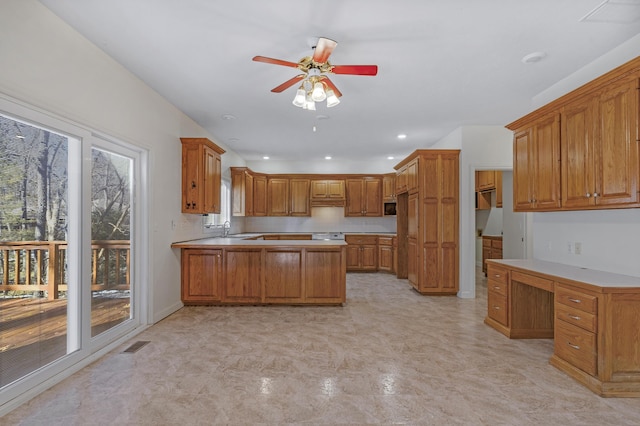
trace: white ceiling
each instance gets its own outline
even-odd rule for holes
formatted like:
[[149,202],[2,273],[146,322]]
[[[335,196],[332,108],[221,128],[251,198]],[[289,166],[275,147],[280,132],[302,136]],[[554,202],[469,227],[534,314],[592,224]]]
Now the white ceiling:
[[[47,7],[200,124],[221,142],[250,162],[268,155],[274,160],[315,160],[330,155],[339,160],[378,161],[389,156],[402,157],[418,148],[426,148],[462,125],[504,125],[532,110],[532,97],[640,32],[640,0],[612,0],[586,21],[580,21],[603,0],[278,0],[263,1],[251,0],[40,0]],[[339,105],[328,110],[323,103],[314,113],[292,106],[296,85],[278,94],[269,91],[300,72],[296,69],[251,61],[253,56],[260,55],[294,62],[313,53],[311,47],[319,35],[339,42],[330,58],[331,64],[378,64],[378,76],[335,75],[330,78],[344,94]],[[520,61],[525,55],[538,51],[547,53],[542,61],[528,65]],[[409,135],[404,141],[395,138],[400,132]]]

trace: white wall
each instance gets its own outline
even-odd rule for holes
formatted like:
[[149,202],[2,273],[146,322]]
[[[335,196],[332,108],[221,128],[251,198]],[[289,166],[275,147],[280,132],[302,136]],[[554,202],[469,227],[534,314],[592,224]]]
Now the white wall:
[[367,161],[345,161],[336,159],[321,161],[316,160],[312,161],[277,161],[271,160],[247,161],[247,167],[256,172],[278,174],[276,173],[329,174],[383,174],[395,172],[393,167],[405,157],[391,160]]
[[[84,38],[35,0],[2,0],[0,19],[0,93],[67,119],[83,127],[93,129],[128,143],[147,149],[149,153],[150,217],[145,222],[149,224],[150,269],[149,273],[152,313],[152,321],[157,321],[180,307],[180,275],[179,252],[170,248],[171,242],[201,237],[202,233],[201,216],[180,214],[181,152],[180,137],[211,137],[202,128],[128,71]],[[222,158],[224,168],[234,165],[244,166],[244,161],[225,146],[219,145],[228,151]]]
[[475,256],[476,248],[475,215],[475,170],[503,170],[512,168],[512,132],[501,126],[465,126],[455,130],[449,135],[430,147],[434,149],[461,149],[460,162],[460,284],[458,296],[462,298],[475,298]]

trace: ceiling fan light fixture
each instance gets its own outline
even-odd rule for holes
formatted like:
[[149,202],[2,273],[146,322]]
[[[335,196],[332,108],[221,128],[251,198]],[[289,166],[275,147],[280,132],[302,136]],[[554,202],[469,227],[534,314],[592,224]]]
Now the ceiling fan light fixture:
[[298,107],[302,107],[305,105],[306,101],[306,94],[305,90],[301,87],[297,91],[295,96],[292,102],[294,106]]
[[323,84],[320,82],[316,82],[313,87],[313,90],[311,96],[312,99],[317,102],[321,102],[325,100],[327,96],[325,92]]
[[330,108],[335,106],[339,104],[340,102],[339,98],[335,95],[335,92],[331,89],[330,89],[326,91],[326,104],[327,108]]

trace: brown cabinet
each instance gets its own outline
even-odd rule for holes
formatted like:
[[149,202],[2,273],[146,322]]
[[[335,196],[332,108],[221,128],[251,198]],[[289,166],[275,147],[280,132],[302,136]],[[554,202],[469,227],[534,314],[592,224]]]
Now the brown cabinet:
[[310,216],[310,204],[309,199],[310,179],[270,177],[267,180],[267,210],[268,216]]
[[[485,323],[511,338],[553,338],[554,352],[549,362],[599,395],[609,397],[640,397],[640,358],[638,354],[638,314],[640,310],[640,278],[622,275],[536,260],[509,260],[503,261],[489,260],[488,265],[488,279],[487,290],[489,302]],[[502,303],[506,303],[506,314],[502,313]],[[497,298],[504,293],[505,299]]]
[[347,271],[374,271],[378,269],[378,237],[374,235],[346,235],[345,239],[348,245],[346,250],[347,264]]
[[194,249],[183,252],[181,263],[181,298],[184,304],[204,304],[218,302],[221,300],[222,274],[222,250],[216,249]]
[[491,170],[484,170],[480,171],[476,171],[476,191],[490,191],[495,189],[496,187],[495,171]]
[[540,119],[528,127],[515,131],[513,148],[514,158],[513,166],[514,170],[514,211],[532,211],[555,210],[560,209],[560,136],[559,115],[554,113]]
[[565,106],[562,111],[562,136],[561,140],[562,162],[562,206],[567,209],[629,205],[630,207],[640,205],[638,197],[638,144],[637,140],[638,100],[638,79],[634,78],[609,88],[595,96],[589,96]]
[[378,236],[378,270],[388,272],[395,272],[395,248],[393,243],[394,237]]
[[345,181],[341,179],[334,179],[330,180],[311,180],[311,194],[310,198],[312,206],[344,206],[346,197],[345,194]]
[[220,213],[221,177],[221,156],[225,151],[206,138],[181,138],[182,146],[182,212],[197,214]]
[[503,206],[503,198],[502,193],[503,195],[502,186],[502,171],[495,171],[496,189],[496,208],[502,208]]
[[487,273],[487,265],[486,260],[491,259],[502,259],[502,236],[482,236],[482,268],[483,272]]
[[417,191],[418,187],[418,164],[419,160],[420,159],[416,158],[404,164],[401,167],[397,168],[396,179],[396,194],[407,192],[413,192]]
[[577,89],[507,126],[514,131],[514,211],[572,210],[624,208],[640,207],[640,191],[639,138],[638,134],[639,106],[640,56]]
[[[397,171],[410,163],[417,165],[417,191],[409,191],[407,206],[407,227],[397,226],[398,253],[407,253],[407,270],[408,280],[417,291],[423,294],[456,294],[458,290],[459,236],[459,150],[418,150],[395,167]],[[398,217],[398,224],[404,223],[404,219]],[[404,214],[404,207],[399,212]]]
[[266,216],[267,212],[266,201],[266,194],[267,180],[265,175],[257,174],[244,167],[231,167],[232,187],[232,216]]
[[380,177],[364,177],[362,178],[354,178],[346,179],[346,198],[345,217],[365,216],[370,217],[382,216],[382,181]]
[[387,174],[383,175],[383,202],[387,203],[392,202],[390,203],[396,202],[396,175],[392,173],[393,174]]
[[181,292],[182,300],[185,305],[228,304],[249,305],[258,304],[340,304],[346,302],[346,253],[344,245],[320,246],[295,246],[294,241],[280,246],[245,246],[241,243],[233,246],[218,246],[207,243],[200,245],[196,242],[175,243],[172,247],[181,248]]

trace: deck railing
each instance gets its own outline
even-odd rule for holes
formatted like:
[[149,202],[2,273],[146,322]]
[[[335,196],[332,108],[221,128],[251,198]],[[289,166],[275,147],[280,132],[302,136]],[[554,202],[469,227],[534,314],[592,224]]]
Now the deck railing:
[[[47,298],[51,300],[59,298],[62,293],[67,291],[67,243],[63,241],[20,241],[18,242],[0,242],[0,291],[6,295],[10,292],[46,292]],[[130,290],[130,242],[126,240],[110,240],[108,241],[92,241],[91,286],[91,291],[112,290]]]

